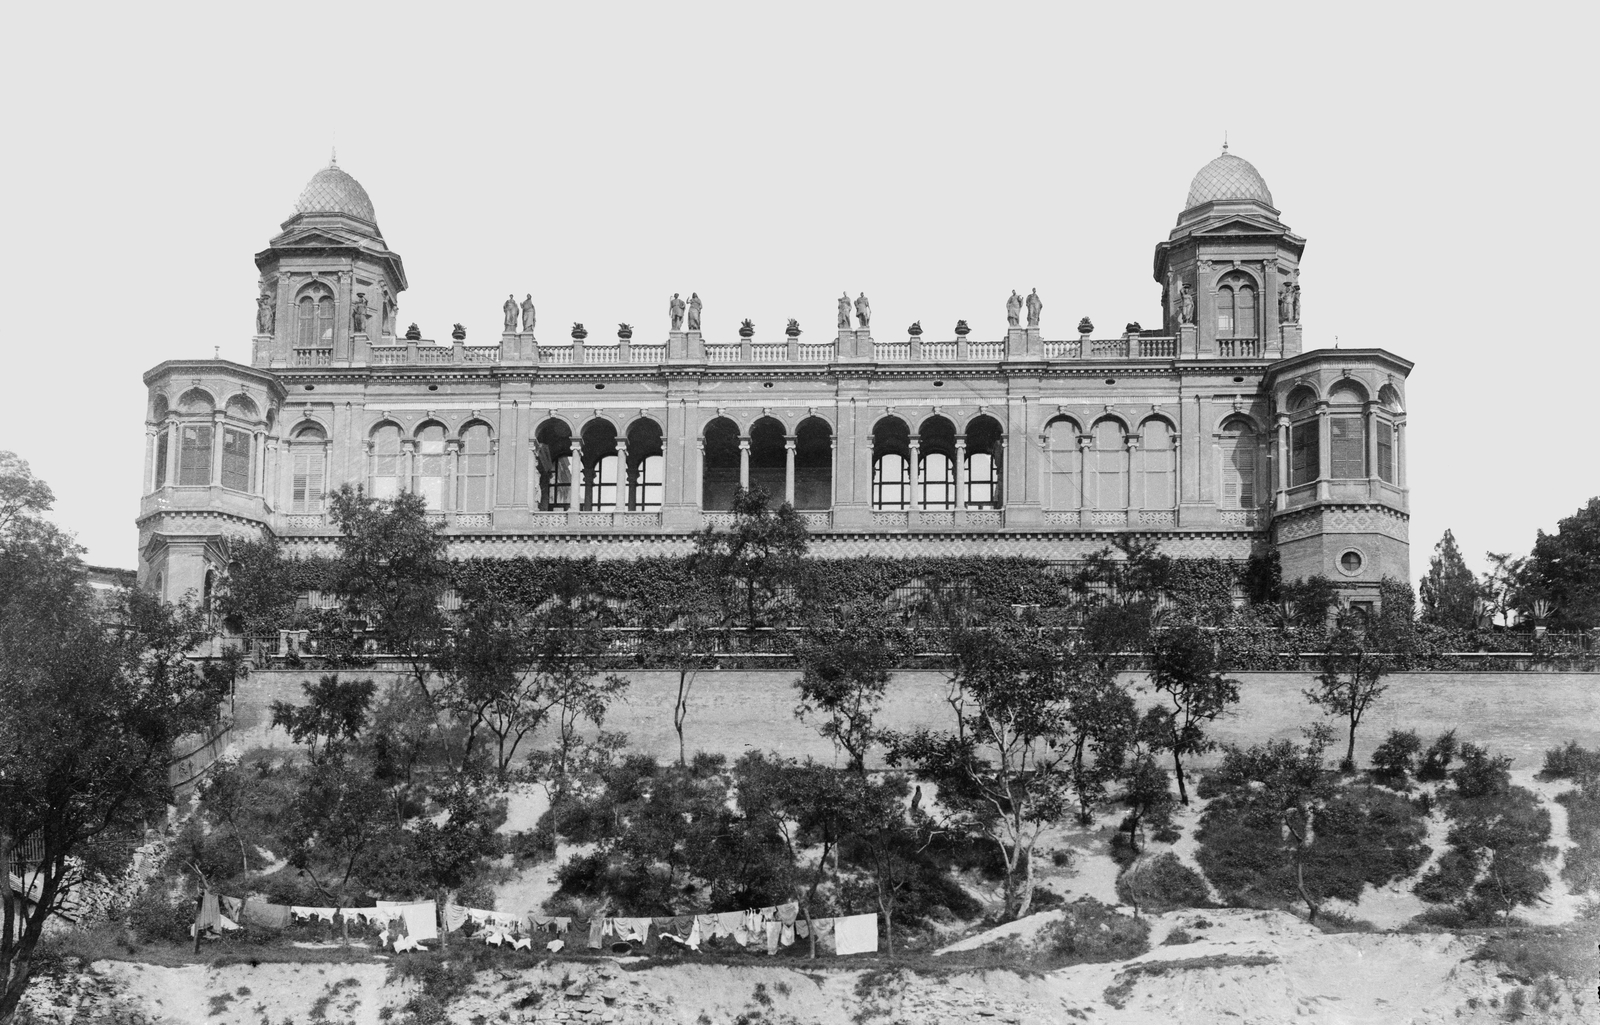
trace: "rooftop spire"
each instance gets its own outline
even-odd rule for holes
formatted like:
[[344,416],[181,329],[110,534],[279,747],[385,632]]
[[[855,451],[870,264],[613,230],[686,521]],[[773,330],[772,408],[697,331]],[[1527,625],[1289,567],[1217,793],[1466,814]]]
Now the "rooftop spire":
[[1227,133],[1225,129],[1224,137],[1224,141],[1222,145],[1222,151],[1225,155],[1227,153],[1229,148],[1227,138]]

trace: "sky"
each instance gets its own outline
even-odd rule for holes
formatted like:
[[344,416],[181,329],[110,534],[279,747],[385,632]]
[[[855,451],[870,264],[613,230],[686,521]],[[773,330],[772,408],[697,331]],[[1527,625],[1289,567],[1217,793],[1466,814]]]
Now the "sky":
[[1228,143],[1264,175],[1286,224],[1309,241],[1302,265],[1305,347],[1383,347],[1417,363],[1407,390],[1413,580],[1448,527],[1476,569],[1487,550],[1520,553],[1600,490],[1591,397],[1600,373],[1595,306],[1600,208],[1591,42],[1600,19],[1596,5],[1250,4],[806,4],[612,4],[22,5],[9,10],[0,123],[8,229],[0,253],[9,391],[0,408],[0,449],[16,450],[56,492],[55,520],[78,535],[92,564],[133,567],[144,448],[145,372],[166,358],[220,357],[249,363],[260,252],[330,154],[369,191],[384,235],[410,275],[397,320],[443,340],[458,320],[480,344],[497,341],[504,296],[534,294],[542,338],[562,339],[574,320],[607,337],[621,321],[663,341],[670,293],[701,294],[708,338],[733,337],[743,317],[774,339],[789,317],[827,337],[840,291],[870,295],[878,336],[919,319],[936,338],[967,318],[977,337],[1001,337],[1006,295],[1039,289],[1046,337],[1070,337],[1086,315],[1109,337],[1126,322],[1161,323],[1152,252],[1172,228],[1194,173]]

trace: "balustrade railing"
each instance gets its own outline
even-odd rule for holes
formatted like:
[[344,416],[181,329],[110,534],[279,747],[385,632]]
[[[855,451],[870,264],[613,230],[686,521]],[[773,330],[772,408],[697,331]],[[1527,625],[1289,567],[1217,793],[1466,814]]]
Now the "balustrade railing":
[[332,348],[294,348],[293,353],[293,366],[326,366],[331,364],[332,358]]
[[784,343],[753,343],[751,347],[750,359],[754,362],[765,362],[769,363],[786,362],[788,358],[788,345]]
[[881,362],[909,362],[911,357],[911,347],[909,342],[881,342],[874,345],[876,359]]
[[630,346],[630,363],[657,363],[664,362],[667,358],[667,346],[663,344],[635,344]]
[[828,363],[834,360],[836,346],[834,342],[820,343],[807,343],[801,342],[798,347],[798,357],[800,363]]
[[1222,358],[1259,358],[1261,354],[1261,344],[1259,339],[1230,338],[1217,340],[1218,356]]

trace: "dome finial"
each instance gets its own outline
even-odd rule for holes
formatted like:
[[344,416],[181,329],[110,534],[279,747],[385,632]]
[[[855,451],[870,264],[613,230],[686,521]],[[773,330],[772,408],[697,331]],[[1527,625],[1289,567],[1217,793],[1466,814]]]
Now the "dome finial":
[[1225,155],[1228,151],[1229,147],[1227,139],[1227,132],[1225,129],[1224,136],[1224,141],[1222,145],[1222,151]]
[[330,167],[337,167],[337,156],[336,145],[331,146]]

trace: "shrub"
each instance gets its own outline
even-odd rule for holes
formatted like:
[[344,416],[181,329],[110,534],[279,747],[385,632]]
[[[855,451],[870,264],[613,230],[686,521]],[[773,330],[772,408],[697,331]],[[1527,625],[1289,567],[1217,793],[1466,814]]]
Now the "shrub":
[[1063,919],[1049,924],[1039,931],[1039,942],[1053,950],[1065,965],[1127,960],[1149,950],[1149,926],[1146,921],[1121,914],[1092,898],[1083,898],[1066,906]]
[[1388,786],[1399,788],[1405,786],[1415,769],[1415,760],[1422,747],[1420,736],[1413,730],[1391,730],[1386,738],[1375,751],[1372,758],[1374,780]]
[[1184,945],[1194,942],[1194,937],[1184,929],[1180,927],[1172,930],[1163,941],[1161,945]]
[[1168,852],[1155,857],[1139,860],[1118,876],[1116,887],[1119,899],[1140,909],[1157,912],[1209,905],[1209,897],[1204,881],[1196,871],[1181,862],[1175,854]]
[[1450,764],[1456,755],[1458,745],[1453,728],[1438,736],[1423,754],[1417,773],[1417,780],[1427,782],[1444,780],[1447,776]]
[[1543,766],[1538,778],[1545,780],[1569,779],[1587,788],[1600,780],[1600,750],[1589,750],[1581,747],[1574,741],[1568,741],[1565,746],[1550,749],[1546,752]]
[[507,849],[515,858],[518,864],[535,864],[553,859],[556,855],[557,843],[554,820],[547,810],[531,830],[516,831],[508,839]]
[[1463,743],[1460,748],[1461,766],[1450,773],[1450,778],[1460,796],[1464,798],[1480,798],[1503,792],[1510,786],[1509,767],[1513,760],[1506,756],[1491,756],[1486,749],[1471,743]]
[[1574,893],[1600,892],[1600,787],[1591,786],[1581,790],[1567,791],[1554,798],[1568,810],[1568,835],[1575,845],[1567,850],[1561,875]]
[[152,885],[140,891],[128,907],[128,924],[138,938],[147,943],[158,941],[181,943],[191,938],[191,928],[195,920],[196,908],[194,898],[181,898],[176,901]]

